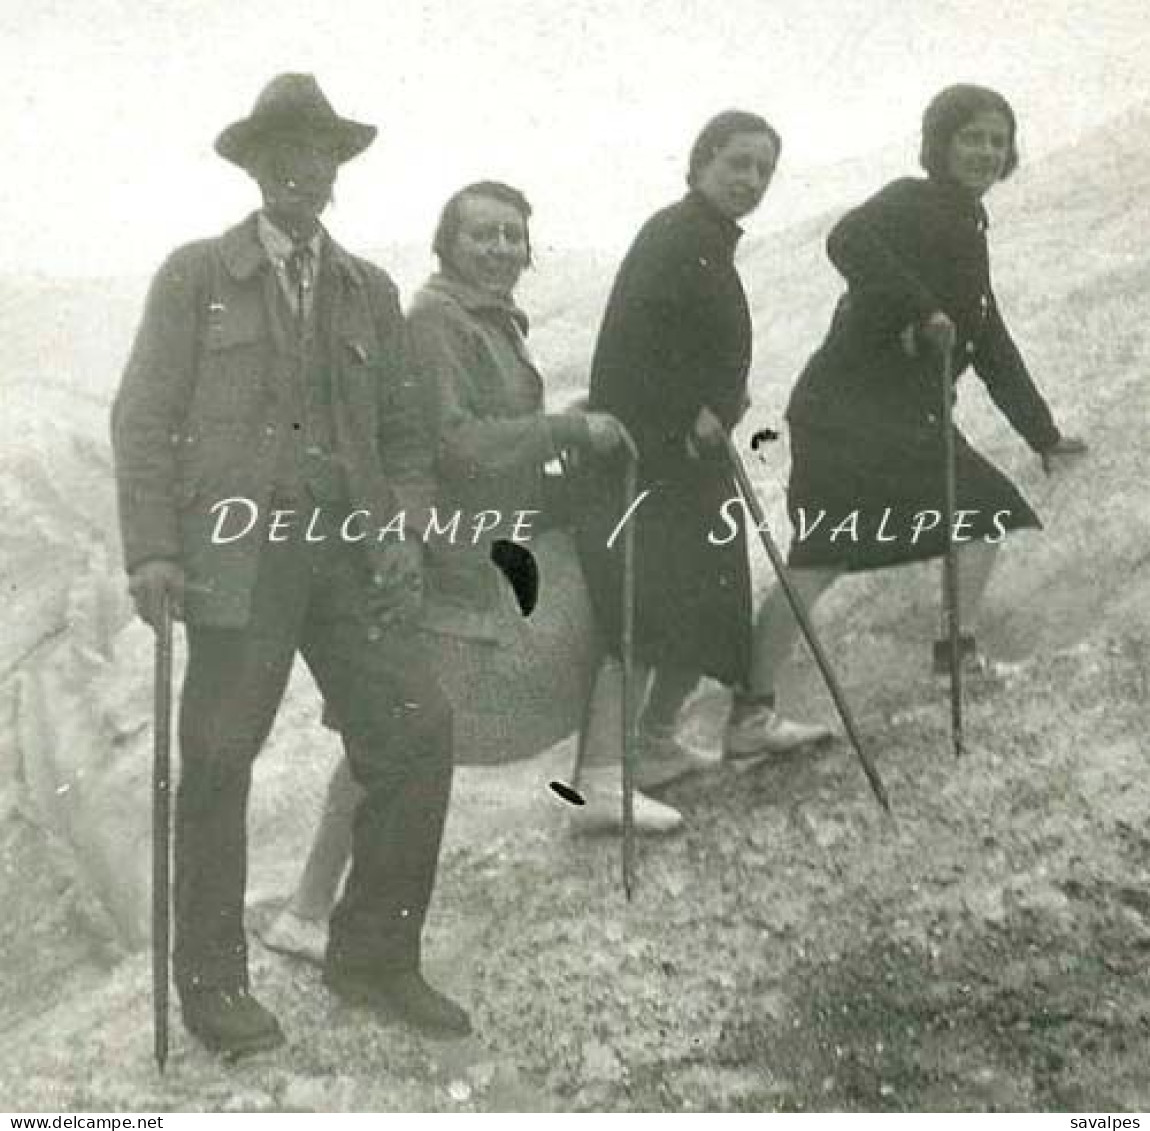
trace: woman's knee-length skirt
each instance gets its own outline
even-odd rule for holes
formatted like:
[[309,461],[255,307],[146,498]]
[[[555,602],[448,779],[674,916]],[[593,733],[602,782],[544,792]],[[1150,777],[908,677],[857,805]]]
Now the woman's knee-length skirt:
[[[938,557],[946,550],[944,445],[938,428],[892,425],[878,426],[836,422],[816,425],[792,423],[790,432],[792,464],[787,500],[793,535],[788,561],[792,567],[862,571]],[[1011,530],[1042,527],[1038,516],[1010,479],[971,446],[955,427],[956,508],[954,525],[956,542],[984,540],[997,543]]]

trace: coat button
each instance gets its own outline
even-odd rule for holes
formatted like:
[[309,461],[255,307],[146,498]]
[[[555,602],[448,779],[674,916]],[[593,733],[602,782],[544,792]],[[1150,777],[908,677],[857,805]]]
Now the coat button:
[[385,586],[385,576],[380,572],[375,572],[372,576],[372,585],[381,589]]
[[367,630],[367,639],[371,642],[377,642],[382,639],[383,633],[382,629],[373,625]]

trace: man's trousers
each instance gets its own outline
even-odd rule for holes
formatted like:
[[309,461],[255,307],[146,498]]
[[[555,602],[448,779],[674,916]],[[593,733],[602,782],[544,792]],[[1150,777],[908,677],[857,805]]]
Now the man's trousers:
[[290,541],[263,544],[249,622],[242,630],[188,626],[188,661],[179,719],[181,763],[175,822],[175,980],[182,994],[195,987],[232,989],[247,985],[247,959],[243,920],[247,857],[246,812],[253,762],[267,737],[287,685],[296,651],[302,655],[333,715],[340,720],[352,774],[365,792],[354,819],[352,865],[330,927],[328,964],[371,974],[418,968],[422,926],[433,887],[451,780],[451,711],[413,629],[388,623],[388,610],[359,547],[339,542],[330,523],[326,542],[307,543],[296,533]]

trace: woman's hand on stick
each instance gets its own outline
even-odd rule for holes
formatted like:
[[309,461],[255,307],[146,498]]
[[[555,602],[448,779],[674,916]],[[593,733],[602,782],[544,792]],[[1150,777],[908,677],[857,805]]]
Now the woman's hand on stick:
[[623,424],[611,414],[602,412],[586,412],[584,418],[588,427],[590,449],[597,454],[607,454],[621,447],[629,451],[633,457],[637,457],[635,446],[629,434]]
[[957,338],[957,333],[955,325],[948,315],[941,311],[935,311],[924,320],[919,331],[921,340],[930,350],[940,356],[945,356],[954,350]]
[[708,406],[704,405],[699,410],[687,440],[688,455],[694,459],[713,454],[723,449],[726,433],[721,421]]

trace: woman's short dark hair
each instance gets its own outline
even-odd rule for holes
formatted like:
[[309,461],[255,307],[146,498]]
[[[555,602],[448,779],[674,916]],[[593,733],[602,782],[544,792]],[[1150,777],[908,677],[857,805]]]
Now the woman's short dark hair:
[[524,194],[512,186],[496,181],[481,181],[467,185],[452,195],[445,204],[439,218],[432,241],[432,250],[443,268],[452,267],[452,252],[461,224],[462,203],[466,198],[479,196],[498,201],[511,206],[519,213],[524,222],[528,266],[532,261],[529,221],[533,210]]
[[944,89],[932,99],[923,115],[920,164],[933,179],[944,179],[947,175],[947,163],[950,144],[955,134],[980,113],[994,111],[1002,114],[1009,126],[1008,150],[1001,179],[1006,179],[1018,166],[1018,153],[1016,140],[1017,126],[1014,111],[1005,97],[992,89],[972,84],[957,84]]
[[771,140],[777,159],[781,151],[781,138],[777,131],[762,117],[753,113],[737,110],[726,110],[708,121],[696,139],[690,152],[687,177],[687,184],[693,188],[702,172],[714,157],[730,140],[734,135],[742,133],[765,133]]

